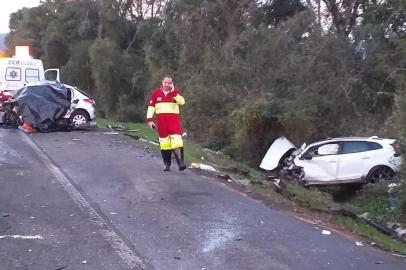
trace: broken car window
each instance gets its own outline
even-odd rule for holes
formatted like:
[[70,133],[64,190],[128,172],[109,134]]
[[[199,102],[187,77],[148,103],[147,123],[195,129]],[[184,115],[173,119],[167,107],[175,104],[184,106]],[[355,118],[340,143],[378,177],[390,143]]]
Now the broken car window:
[[340,144],[334,143],[329,143],[331,144],[326,144],[314,146],[310,148],[306,153],[313,157],[329,155],[334,155],[338,153],[339,145]]

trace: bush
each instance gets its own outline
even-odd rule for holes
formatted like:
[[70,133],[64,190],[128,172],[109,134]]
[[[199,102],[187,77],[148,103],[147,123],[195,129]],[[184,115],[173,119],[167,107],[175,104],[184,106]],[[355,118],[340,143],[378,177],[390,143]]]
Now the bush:
[[129,103],[132,102],[125,96],[121,96],[119,99],[119,104],[117,110],[117,118],[119,121],[130,122],[144,122],[145,120],[146,110],[146,106],[138,101],[138,104],[133,103]]

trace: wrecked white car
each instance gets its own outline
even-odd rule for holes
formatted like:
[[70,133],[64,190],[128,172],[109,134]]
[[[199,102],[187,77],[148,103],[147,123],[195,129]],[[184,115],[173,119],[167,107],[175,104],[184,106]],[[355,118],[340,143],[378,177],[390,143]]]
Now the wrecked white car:
[[395,139],[385,139],[374,136],[372,137],[359,137],[333,138],[313,143],[307,146],[305,144],[298,148],[293,145],[289,140],[284,137],[277,138],[267,152],[261,163],[260,167],[269,173],[268,178],[273,179],[282,178],[297,181],[306,185],[340,184],[351,183],[375,183],[382,179],[392,179],[399,168],[402,162]]

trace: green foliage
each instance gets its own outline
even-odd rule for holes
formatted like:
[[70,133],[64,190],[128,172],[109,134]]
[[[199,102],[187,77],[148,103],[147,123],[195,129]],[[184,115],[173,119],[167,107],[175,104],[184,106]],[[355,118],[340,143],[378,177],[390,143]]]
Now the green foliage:
[[69,53],[71,56],[64,66],[63,65],[61,69],[62,81],[72,85],[76,86],[94,96],[94,90],[92,87],[92,80],[91,75],[92,71],[90,63],[89,48],[93,42],[84,40],[85,41],[80,41],[70,46],[70,50]]
[[406,182],[404,176],[405,174],[403,173],[402,175],[403,177],[401,181],[397,191],[396,196],[399,200],[398,213],[397,219],[396,220],[402,224],[406,224]]
[[119,97],[119,101],[117,105],[117,110],[116,117],[119,121],[130,122],[144,122],[145,112],[145,106],[142,105],[144,104],[136,104],[132,103],[132,99],[131,99],[126,95],[122,95]]
[[293,16],[297,13],[302,11],[306,9],[301,0],[273,0],[271,1],[267,1],[260,6],[260,12],[263,17],[262,19],[266,24],[270,24],[277,25],[279,22],[284,21]]
[[382,182],[372,185],[366,185],[359,193],[355,200],[354,204],[359,208],[360,214],[367,212],[370,217],[383,221],[388,221],[388,219],[391,219],[396,211],[396,209],[390,209],[391,206],[388,199],[389,196],[388,191],[388,183]]
[[274,113],[272,103],[260,100],[261,101],[254,102],[240,109],[234,110],[231,115],[232,122],[231,120],[230,128],[232,136],[231,139],[231,146],[228,152],[240,160],[259,161],[263,158],[264,152],[269,143],[281,135],[281,125],[278,121],[278,112]]
[[119,78],[119,72],[118,67],[120,67],[120,53],[116,43],[111,40],[105,39],[97,39],[89,49],[90,61],[92,68],[92,76],[97,90],[96,94],[98,98],[98,103],[99,109],[106,112],[107,116],[114,116],[116,111],[116,106],[118,102],[119,92],[120,89],[115,88]]

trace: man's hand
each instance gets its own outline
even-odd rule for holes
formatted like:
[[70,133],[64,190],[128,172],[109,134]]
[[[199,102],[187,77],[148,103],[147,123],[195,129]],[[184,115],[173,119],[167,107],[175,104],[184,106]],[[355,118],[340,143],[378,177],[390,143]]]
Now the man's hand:
[[154,122],[153,121],[149,121],[151,122],[148,122],[148,126],[152,129],[156,129],[156,126]]

